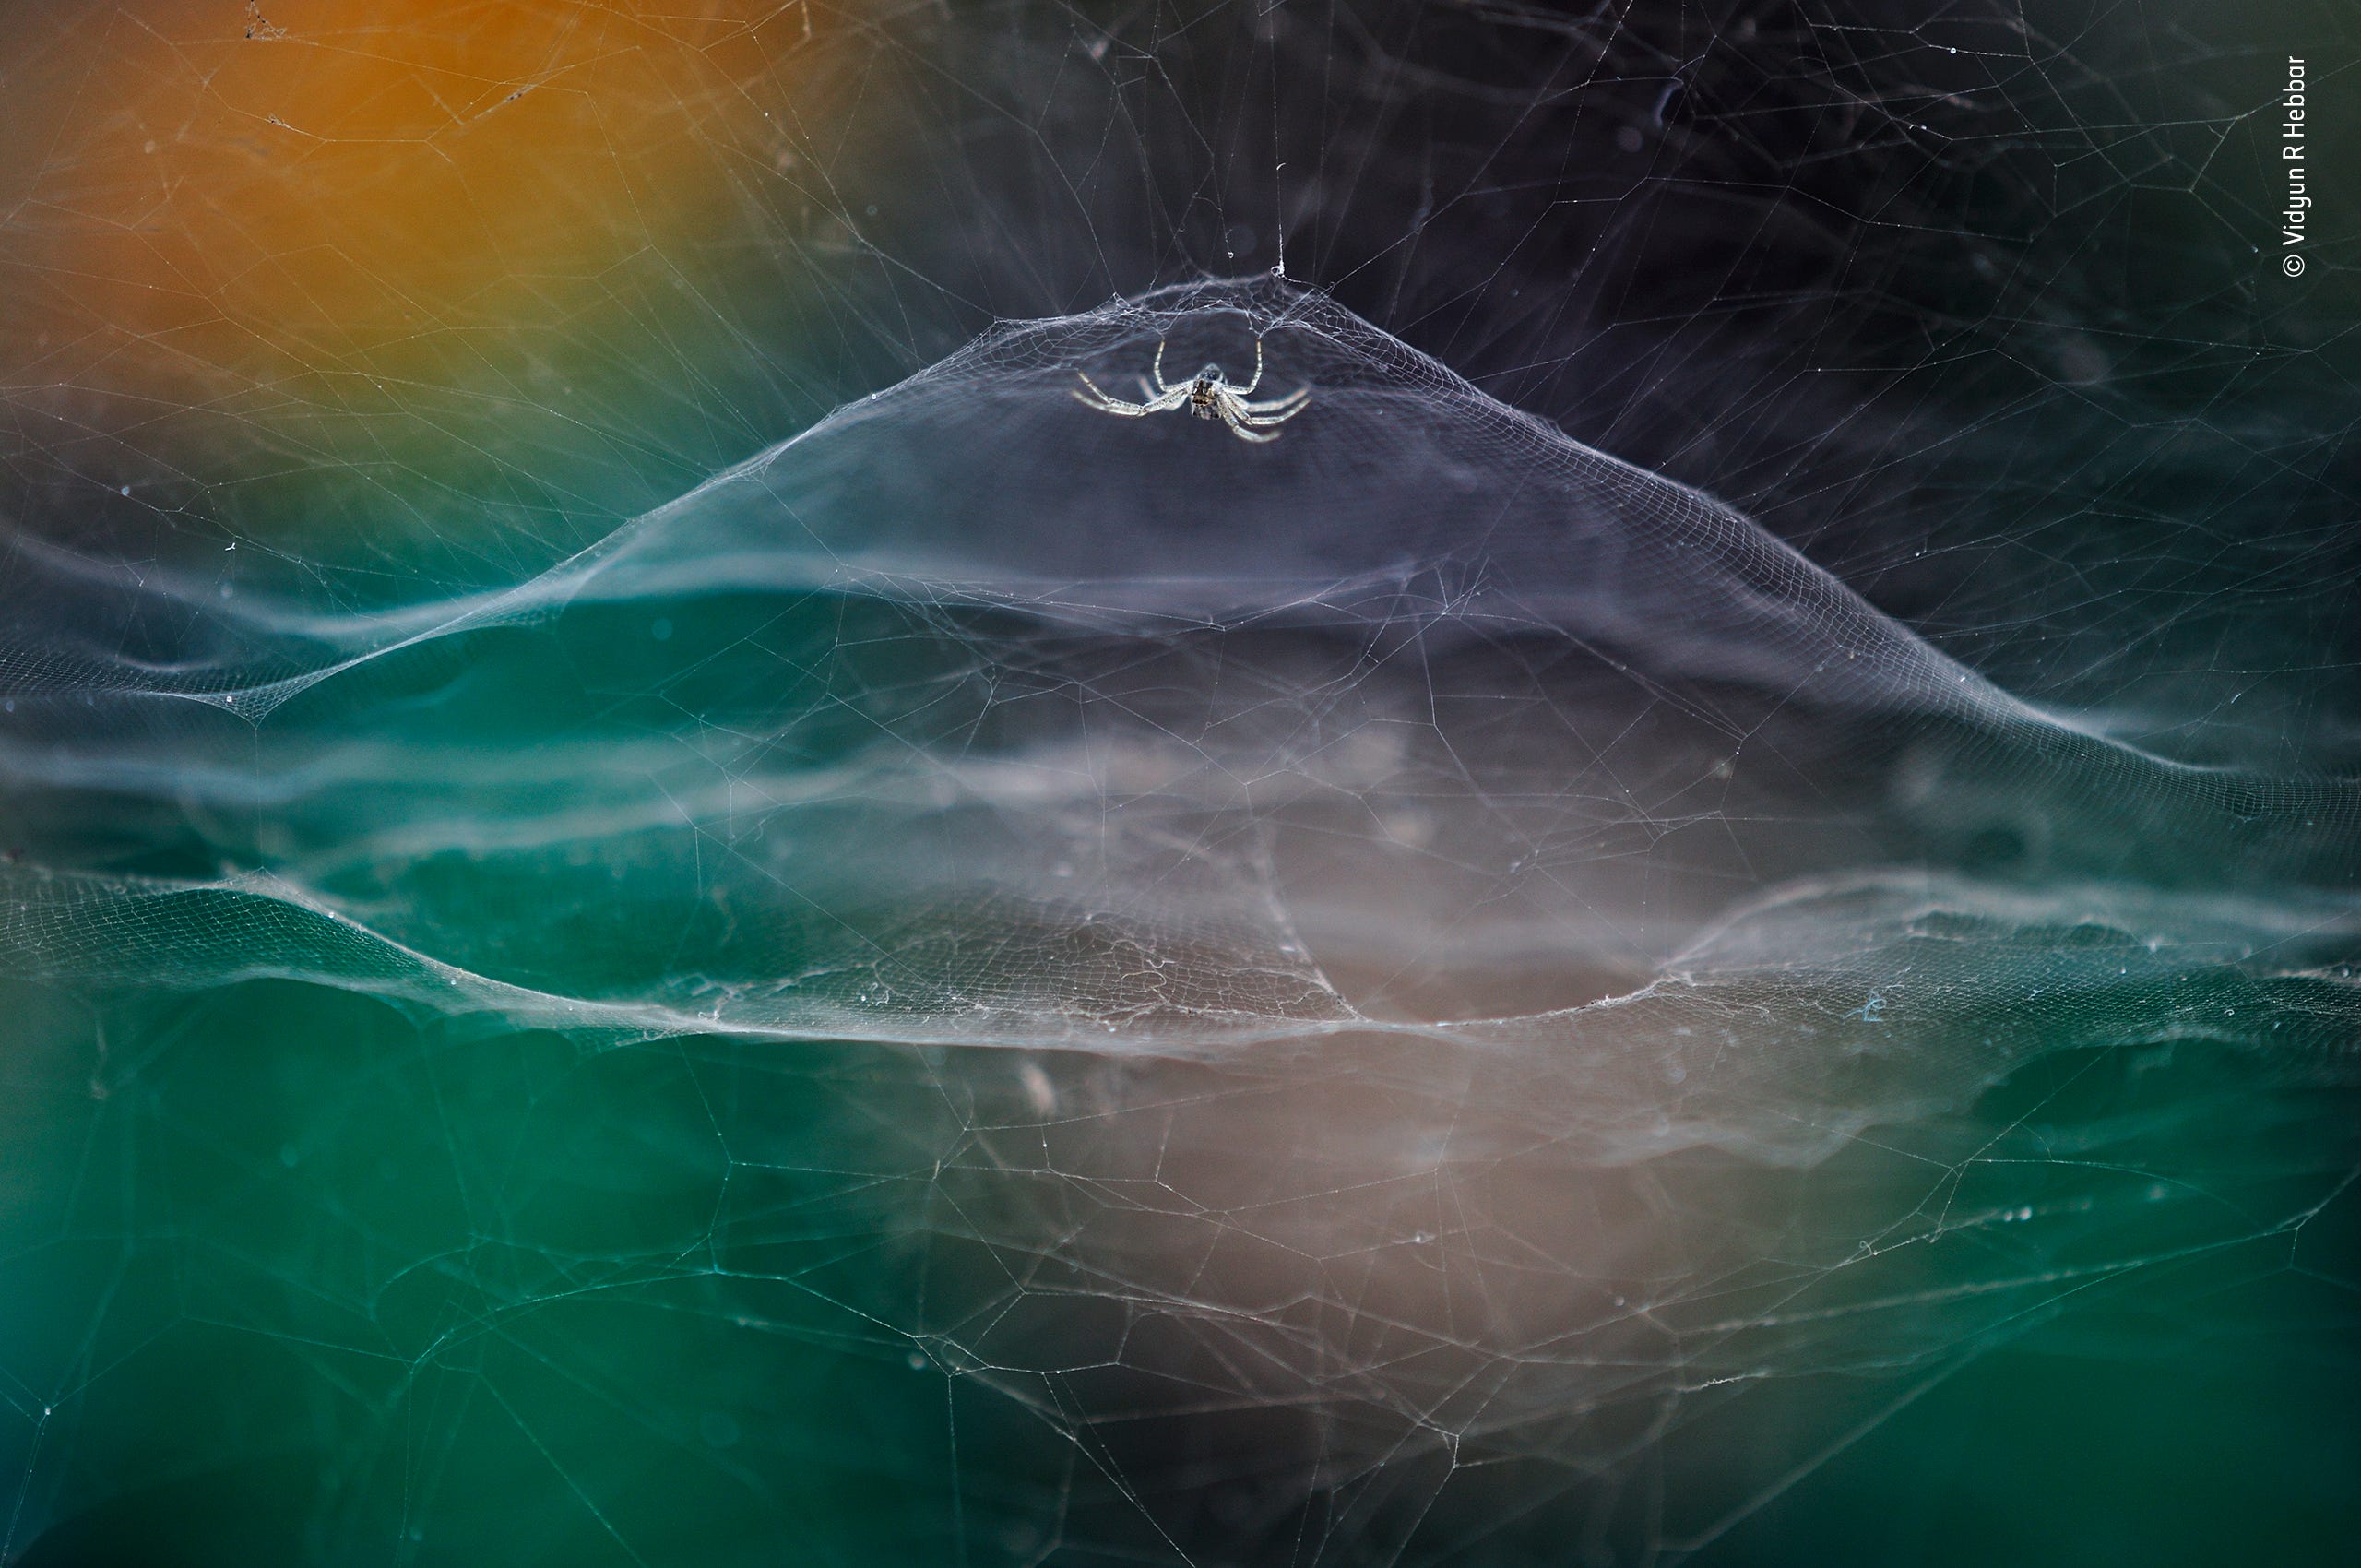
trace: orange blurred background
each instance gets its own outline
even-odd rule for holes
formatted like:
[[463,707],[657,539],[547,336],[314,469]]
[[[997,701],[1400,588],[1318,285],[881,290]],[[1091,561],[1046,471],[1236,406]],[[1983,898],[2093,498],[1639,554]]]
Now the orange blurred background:
[[394,462],[417,476],[435,469],[434,437],[483,451],[502,445],[501,422],[612,423],[581,383],[599,362],[658,358],[699,295],[714,246],[763,242],[769,215],[812,178],[807,138],[823,130],[828,14],[765,0],[676,0],[663,6],[552,0],[155,0],[140,6],[28,6],[16,15],[0,101],[10,125],[0,166],[0,379],[14,422],[6,453],[18,481],[73,475],[235,485],[288,464]]

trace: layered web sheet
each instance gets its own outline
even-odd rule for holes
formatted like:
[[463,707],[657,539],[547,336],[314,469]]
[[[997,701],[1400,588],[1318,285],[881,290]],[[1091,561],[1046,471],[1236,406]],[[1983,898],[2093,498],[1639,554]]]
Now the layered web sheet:
[[[0,610],[0,982],[7,995],[0,1399],[13,1562],[1277,1563],[2156,1561],[2164,1549],[2330,1561],[2353,1337],[2361,844],[2336,442],[2196,304],[2126,323],[2063,240],[2074,194],[2203,186],[2238,114],[2101,118],[2122,64],[2011,14],[1960,21],[1730,16],[1596,21],[1335,6],[1109,18],[1062,7],[682,18],[451,6],[396,39],[348,15],[55,22],[29,76],[58,146],[21,170],[15,431]],[[1305,401],[1267,446],[1178,411],[1115,419],[1072,394],[1137,395],[1157,356]],[[1819,158],[1886,172],[1869,220],[1833,240]],[[2037,233],[1978,185],[2061,170]],[[99,108],[60,93],[101,65],[146,85]],[[1548,179],[1540,126],[1600,160]],[[2155,181],[2081,160],[2133,148]],[[1647,295],[1660,244],[1692,270]]]
[[[2145,1312],[2185,1313],[2173,1276],[2288,1268],[2346,1178],[2333,1125],[2256,1134],[2354,1087],[2353,787],[2179,763],[2011,696],[1932,648],[1741,515],[1510,411],[1324,299],[1270,282],[1200,286],[998,332],[508,588],[329,615],[257,583],[222,601],[177,578],[23,552],[19,617],[57,619],[16,661],[9,766],[54,861],[10,868],[6,933],[15,972],[53,983],[210,992],[272,980],[379,999],[420,1033],[413,1063],[465,1085],[535,1030],[734,1087],[687,1125],[584,1106],[591,1144],[690,1136],[711,1199],[633,1247],[552,1248],[505,1181],[469,1194],[469,1239],[439,1261],[478,1298],[463,1336],[609,1296],[726,1336],[756,1333],[777,1295],[873,1357],[894,1345],[1032,1419],[1081,1537],[1254,1539],[1287,1526],[1332,1551],[1407,1550],[1513,1494],[1654,1551],[1707,1543],[1779,1484],[1748,1473],[1747,1395],[1804,1379],[1844,1381],[1804,1422],[1820,1446],[2087,1296],[2140,1281]],[[1097,414],[1065,395],[1076,368],[1144,364],[1159,340],[1232,357],[1254,339],[1311,404],[1275,450]],[[1253,1491],[1228,1523],[1170,1519],[1203,1445]],[[1713,1480],[1645,1504],[1624,1494],[1686,1443]],[[737,1080],[825,1097],[787,1133],[742,1100]],[[74,622],[153,627],[148,658],[70,647]],[[232,875],[125,871],[188,856],[192,823]],[[372,1323],[379,1286],[350,1279],[312,1306]],[[443,1361],[442,1341],[388,1353],[415,1372]],[[375,1090],[332,1073],[341,1114]]]

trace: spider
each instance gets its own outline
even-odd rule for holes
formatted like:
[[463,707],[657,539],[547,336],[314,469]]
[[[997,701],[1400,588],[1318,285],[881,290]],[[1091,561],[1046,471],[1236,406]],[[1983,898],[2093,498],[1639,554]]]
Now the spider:
[[1217,364],[1206,364],[1193,378],[1168,385],[1161,373],[1165,344],[1159,340],[1152,368],[1153,390],[1145,377],[1140,380],[1145,400],[1136,403],[1111,397],[1097,386],[1084,373],[1076,372],[1088,392],[1074,391],[1073,396],[1090,409],[1124,417],[1139,417],[1184,406],[1197,418],[1222,420],[1242,440],[1261,444],[1276,440],[1278,432],[1255,433],[1264,427],[1279,424],[1308,407],[1309,386],[1278,398],[1259,402],[1246,400],[1262,380],[1264,365],[1262,341],[1257,338],[1254,376],[1241,387],[1228,385]]

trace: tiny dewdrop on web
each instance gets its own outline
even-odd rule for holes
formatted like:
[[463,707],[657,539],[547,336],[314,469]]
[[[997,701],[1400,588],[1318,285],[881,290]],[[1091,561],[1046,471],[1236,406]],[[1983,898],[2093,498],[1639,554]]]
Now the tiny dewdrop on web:
[[1071,395],[1089,408],[1124,417],[1137,417],[1186,406],[1196,418],[1220,418],[1240,439],[1260,444],[1277,440],[1278,432],[1256,433],[1283,422],[1307,408],[1311,390],[1308,385],[1280,398],[1256,402],[1247,400],[1264,376],[1263,339],[1256,338],[1255,373],[1242,387],[1229,385],[1218,365],[1208,363],[1192,379],[1167,384],[1160,371],[1166,344],[1159,340],[1152,366],[1153,387],[1146,377],[1140,380],[1145,401],[1135,403],[1109,396],[1079,370],[1077,375],[1088,392],[1075,391]]

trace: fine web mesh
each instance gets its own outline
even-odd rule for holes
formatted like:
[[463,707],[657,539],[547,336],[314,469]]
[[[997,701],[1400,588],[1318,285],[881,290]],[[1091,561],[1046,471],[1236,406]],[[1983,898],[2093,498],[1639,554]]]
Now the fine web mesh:
[[[2201,16],[1980,7],[1316,4],[705,6],[172,3],[15,8],[0,102],[45,133],[0,156],[0,1562],[862,1564],[1037,1568],[1853,1562],[2237,1560],[2275,1527],[2349,1545],[2325,1480],[2352,1447],[2351,1412],[2201,1387],[2267,1342],[2325,1405],[2353,1386],[2361,945],[2345,278],[2325,209],[2306,294],[2268,270],[2280,53]],[[1236,384],[1309,397],[1269,445],[1180,411],[1117,419],[1074,397],[1214,367]],[[2066,1385],[2096,1366],[2143,1391],[2093,1425]],[[2351,19],[2311,9],[2318,80],[2341,82]],[[2204,1427],[2201,1465],[2154,1464],[2139,1426]],[[2226,1495],[2251,1510],[2214,1536],[2166,1538]]]
[[[132,588],[55,555],[22,612],[181,616],[184,650],[19,668],[17,731],[37,753],[44,730],[82,739],[66,771],[83,787],[163,778],[166,761],[260,746],[270,760],[271,869],[212,887],[80,882],[28,902],[25,950],[71,974],[85,951],[129,974],[164,964],[381,977],[393,990],[502,995],[564,970],[575,911],[528,896],[587,854],[622,880],[599,893],[673,922],[731,909],[699,960],[596,982],[599,1004],[760,1030],[921,1036],[947,1042],[1055,1043],[1082,1025],[1145,1039],[1467,1013],[1487,984],[1615,990],[1655,972],[1748,888],[1856,861],[1958,859],[1995,834],[2031,836],[2060,875],[2165,874],[2152,850],[2215,845],[2197,874],[2232,885],[2317,867],[2340,883],[2355,827],[2353,788],[2183,765],[2026,707],[1933,649],[1739,514],[1523,418],[1318,296],[1270,283],[1192,286],[1070,319],[1013,326],[701,486],[516,588],[336,618],[255,586],[226,604],[152,570]],[[1283,445],[1210,443],[1182,417],[1146,424],[1098,415],[1067,395],[1078,366],[1140,362],[1177,335],[1197,353],[1254,340],[1312,403]],[[629,720],[567,712],[523,754],[468,743],[460,726],[504,707],[529,735],[536,683],[635,616]],[[472,661],[445,714],[362,734],[338,696],[454,657]],[[104,931],[149,898],[208,902],[257,933],[158,956]],[[465,911],[505,886],[520,902],[489,934],[507,962],[468,952]],[[228,763],[179,783],[238,806],[256,786]],[[681,607],[656,641],[647,605]]]
[[[2284,1260],[2334,1185],[2310,1146],[2224,1157],[2190,1122],[2225,1111],[2194,1089],[2146,1104],[2141,1075],[2223,1079],[2238,1098],[2353,1087],[2353,788],[2181,764],[2026,706],[1944,657],[1739,514],[1517,415],[1320,296],[1271,281],[1192,285],[1070,318],[1009,325],[511,588],[338,618],[255,585],[223,602],[156,570],[127,579],[29,551],[19,615],[89,616],[77,595],[172,625],[176,647],[17,662],[10,764],[23,784],[202,813],[218,852],[257,868],[212,879],[12,867],[1,925],[18,972],[66,982],[302,980],[643,1052],[668,1039],[792,1080],[858,1040],[931,1053],[843,1094],[825,1201],[765,1196],[789,1153],[759,1117],[717,1123],[721,1200],[645,1252],[540,1261],[504,1311],[580,1284],[742,1324],[776,1290],[1002,1398],[1067,1442],[1079,1539],[1307,1538],[1314,1553],[1403,1550],[1428,1515],[1576,1502],[1588,1530],[1678,1555],[1778,1492],[1782,1472],[2080,1298],[2241,1247]],[[1153,357],[1240,364],[1261,337],[1271,382],[1311,399],[1269,448],[1187,420],[1113,420],[1069,397],[1078,366],[1116,384]],[[1716,1435],[1758,1389],[1811,1384],[1810,1443],[1763,1475],[1725,1455],[1670,1504],[1634,1499],[1635,1475]],[[766,1262],[844,1224],[892,1239],[863,1270]],[[2050,1127],[2058,1101],[2129,1073],[2105,1111]],[[2042,875],[1973,876],[1998,835]],[[1212,1475],[1228,1515],[1170,1515]]]

